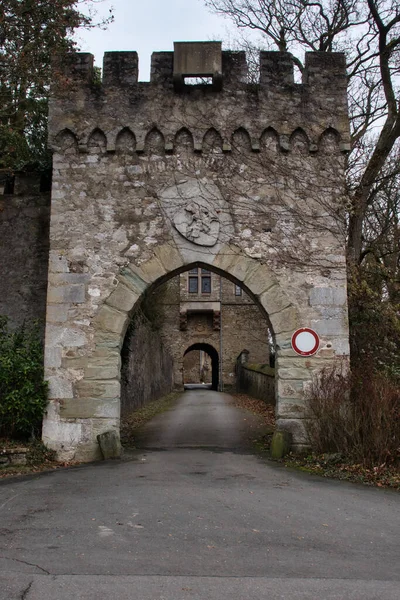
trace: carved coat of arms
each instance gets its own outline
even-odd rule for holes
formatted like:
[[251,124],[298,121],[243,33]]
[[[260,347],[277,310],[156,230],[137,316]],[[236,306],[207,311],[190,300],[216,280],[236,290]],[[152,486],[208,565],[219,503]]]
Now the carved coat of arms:
[[224,203],[218,189],[214,184],[207,182],[201,182],[195,179],[189,179],[180,183],[167,188],[160,194],[164,208],[176,231],[188,241],[199,246],[213,246],[218,242],[221,232],[221,214],[227,213],[223,209]]
[[219,233],[220,223],[217,214],[209,208],[193,201],[176,212],[173,217],[173,224],[180,234],[190,241],[196,244],[206,246],[212,246],[217,242]]

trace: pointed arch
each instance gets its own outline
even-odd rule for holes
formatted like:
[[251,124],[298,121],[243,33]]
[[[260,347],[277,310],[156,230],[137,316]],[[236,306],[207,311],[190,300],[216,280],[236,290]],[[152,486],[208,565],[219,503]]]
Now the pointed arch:
[[105,133],[99,128],[95,128],[90,135],[88,139],[88,152],[92,154],[105,153],[107,149],[107,139]]
[[340,134],[336,129],[330,127],[323,131],[319,139],[318,146],[321,153],[329,155],[334,154],[339,152]]
[[181,127],[176,134],[174,140],[174,153],[185,152],[192,152],[194,148],[194,141],[193,136],[189,129],[185,127]]
[[144,150],[145,154],[161,156],[165,154],[165,138],[161,131],[157,127],[153,127],[147,134],[145,138]]
[[277,131],[272,127],[267,127],[262,133],[260,140],[260,145],[261,151],[266,151],[274,154],[278,152],[279,148],[279,136]]
[[129,127],[124,127],[118,134],[116,140],[116,152],[123,154],[133,154],[136,149],[136,138],[134,134]]
[[56,137],[56,145],[61,153],[68,155],[73,155],[78,154],[78,141],[76,136],[70,129],[66,128],[60,131]]
[[309,153],[309,140],[307,135],[302,128],[298,128],[291,134],[290,138],[289,143],[291,151],[294,154],[301,155],[305,155]]
[[208,129],[203,138],[202,148],[204,152],[214,154],[218,154],[222,153],[223,149],[223,140],[219,132],[214,128]]
[[251,140],[250,136],[248,132],[244,127],[240,127],[234,131],[231,138],[232,150],[242,153],[245,152],[251,152],[252,148],[251,147]]

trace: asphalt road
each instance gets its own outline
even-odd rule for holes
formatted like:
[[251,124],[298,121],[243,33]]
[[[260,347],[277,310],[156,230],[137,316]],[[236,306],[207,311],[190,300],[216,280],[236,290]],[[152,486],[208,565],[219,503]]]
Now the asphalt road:
[[233,407],[228,396],[209,391],[193,390],[185,393],[175,408],[160,415],[148,424],[141,439],[142,447],[128,460],[91,465],[0,483],[0,600],[101,600],[106,598],[116,600],[287,600],[398,600],[400,596],[400,501],[397,493],[317,478],[288,470],[252,455],[248,442],[258,429],[258,419]]

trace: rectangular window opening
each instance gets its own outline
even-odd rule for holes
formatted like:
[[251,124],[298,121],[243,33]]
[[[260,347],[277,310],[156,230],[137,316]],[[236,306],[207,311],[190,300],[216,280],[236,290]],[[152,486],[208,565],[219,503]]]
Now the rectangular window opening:
[[211,292],[211,276],[206,275],[201,277],[201,290],[203,294],[210,294]]
[[189,279],[188,283],[189,283],[188,287],[189,293],[198,293],[198,278],[197,276],[195,277],[189,277]]
[[213,84],[213,80],[212,76],[192,77],[187,76],[189,77],[184,77],[184,84],[190,86],[207,85],[211,85]]
[[238,285],[235,284],[235,296],[242,296],[242,288]]

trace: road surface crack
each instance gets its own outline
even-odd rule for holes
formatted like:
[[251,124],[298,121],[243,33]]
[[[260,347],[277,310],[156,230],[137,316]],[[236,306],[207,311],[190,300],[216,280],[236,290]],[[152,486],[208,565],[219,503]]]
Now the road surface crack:
[[33,579],[28,585],[26,589],[24,590],[23,591],[21,595],[21,600],[26,600],[27,597],[30,591],[34,581]]
[[51,575],[51,573],[45,569],[36,564],[32,563],[19,559],[9,557],[5,556],[0,556],[0,558],[7,560],[13,561],[28,565],[28,566],[32,566],[38,569],[44,573],[48,575]]

